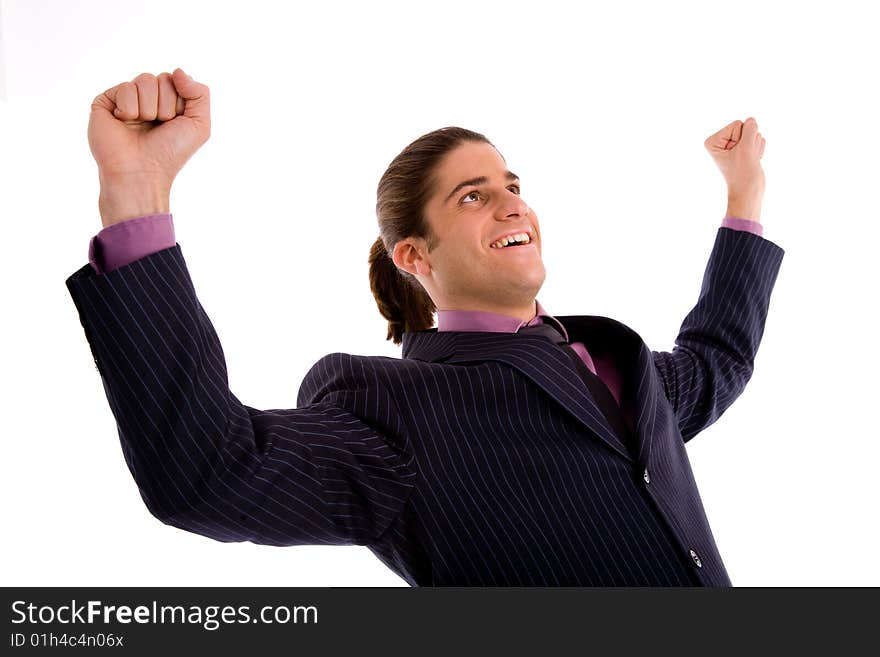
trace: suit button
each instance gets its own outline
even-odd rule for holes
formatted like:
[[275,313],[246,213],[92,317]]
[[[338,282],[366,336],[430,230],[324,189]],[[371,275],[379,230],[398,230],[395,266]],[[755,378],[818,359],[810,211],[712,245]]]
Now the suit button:
[[690,554],[696,565],[701,568],[702,564],[700,559],[697,553],[692,549],[691,548],[690,553]]
[[643,474],[643,478],[646,484],[650,483],[650,478],[649,473],[647,468],[646,467]]

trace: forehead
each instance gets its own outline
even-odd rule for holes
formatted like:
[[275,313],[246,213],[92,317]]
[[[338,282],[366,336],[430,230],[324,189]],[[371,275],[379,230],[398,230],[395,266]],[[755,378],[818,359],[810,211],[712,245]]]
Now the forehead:
[[442,158],[437,169],[436,176],[440,184],[440,193],[445,188],[447,192],[460,182],[467,179],[483,176],[503,175],[506,170],[506,165],[502,157],[492,145],[482,142],[464,142],[453,149]]

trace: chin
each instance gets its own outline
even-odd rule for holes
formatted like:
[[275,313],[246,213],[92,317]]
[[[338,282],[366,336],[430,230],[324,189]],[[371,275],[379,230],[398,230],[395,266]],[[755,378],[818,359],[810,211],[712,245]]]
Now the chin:
[[520,279],[520,289],[532,296],[536,296],[543,284],[545,279],[545,274],[543,270],[539,273],[536,272],[534,276],[525,276]]

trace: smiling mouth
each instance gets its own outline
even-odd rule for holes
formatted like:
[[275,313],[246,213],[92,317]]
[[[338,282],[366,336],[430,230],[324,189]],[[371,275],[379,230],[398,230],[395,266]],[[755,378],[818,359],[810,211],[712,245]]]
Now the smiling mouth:
[[528,243],[508,245],[508,246],[497,248],[499,247],[491,247],[490,251],[491,250],[496,251],[512,251],[524,249],[534,246],[532,242],[528,242]]

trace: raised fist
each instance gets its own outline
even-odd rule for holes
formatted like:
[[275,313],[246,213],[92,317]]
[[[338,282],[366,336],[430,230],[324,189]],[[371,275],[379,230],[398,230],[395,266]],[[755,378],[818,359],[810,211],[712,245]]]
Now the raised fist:
[[210,136],[210,104],[208,87],[195,81],[178,67],[172,74],[164,73],[157,76],[144,72],[131,81],[121,83],[98,95],[92,103],[88,131],[90,149],[97,163],[102,185],[151,185],[168,190],[180,169]]
[[738,120],[734,121],[706,139],[704,145],[721,171],[727,183],[729,196],[759,198],[763,195],[765,182],[764,174],[760,161],[764,151],[765,140],[758,131],[757,121],[750,117],[744,122]]

